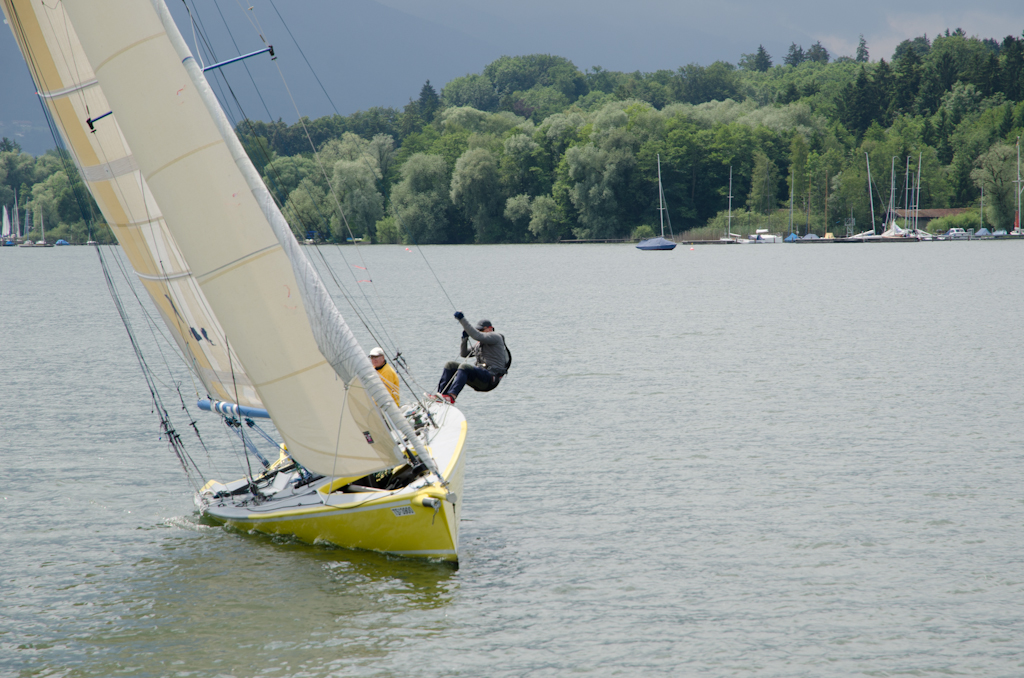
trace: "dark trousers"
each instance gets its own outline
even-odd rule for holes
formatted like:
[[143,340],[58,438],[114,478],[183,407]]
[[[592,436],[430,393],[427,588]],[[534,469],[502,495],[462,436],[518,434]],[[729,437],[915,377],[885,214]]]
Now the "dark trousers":
[[468,363],[461,363],[454,361],[450,361],[445,364],[444,370],[438,385],[438,393],[449,394],[456,398],[466,385],[477,391],[490,391],[498,385],[500,378],[487,370]]

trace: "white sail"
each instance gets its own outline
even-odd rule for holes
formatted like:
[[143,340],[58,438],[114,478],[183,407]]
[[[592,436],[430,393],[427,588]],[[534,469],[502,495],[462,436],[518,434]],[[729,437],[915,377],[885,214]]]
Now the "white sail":
[[[250,407],[264,407],[238,360],[229,360],[223,332],[165,224],[159,206],[155,203],[113,115],[99,120],[90,129],[89,120],[111,110],[60,3],[34,3],[27,0],[2,0],[3,11],[25,57],[38,89],[78,167],[81,176],[139,278],[210,396]],[[21,236],[15,196],[15,231]]]
[[11,235],[11,223],[9,217],[9,213],[6,204],[3,209],[3,223],[2,236],[5,238],[9,238]]
[[142,173],[173,237],[227,335],[233,354],[239,358],[294,458],[316,473],[357,476],[401,463],[405,459],[385,423],[381,410],[424,452],[338,312],[244,152],[162,1],[116,0],[65,0],[63,4]]
[[14,218],[13,231],[15,236],[20,238],[23,234],[21,233],[21,229],[19,221],[19,210],[17,196],[17,192],[15,189],[14,196]]

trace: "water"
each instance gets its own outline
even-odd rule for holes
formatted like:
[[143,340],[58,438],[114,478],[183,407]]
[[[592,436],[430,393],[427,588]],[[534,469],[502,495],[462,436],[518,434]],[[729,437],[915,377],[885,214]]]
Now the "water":
[[[460,568],[233,533],[198,523],[183,472],[158,436],[146,388],[90,247],[0,251],[0,446],[6,466],[0,486],[0,676],[472,676],[657,675],[756,676],[1021,675],[1024,671],[1024,548],[1022,544],[1022,361],[1017,346],[1024,335],[1020,266],[1024,243],[973,242],[890,245],[713,247],[642,253],[628,246],[430,247],[420,253],[395,246],[325,251],[341,279],[373,277],[392,328],[426,389],[457,346],[458,328],[430,269],[469,318],[489,317],[515,354],[511,376],[492,394],[465,392],[458,402],[470,420]],[[186,436],[191,453],[231,477],[231,442],[210,415],[196,415],[210,456]],[[192,385],[166,351],[171,373],[136,312],[148,359],[167,383],[177,374],[190,406]],[[179,406],[170,409],[180,430],[189,428]]]

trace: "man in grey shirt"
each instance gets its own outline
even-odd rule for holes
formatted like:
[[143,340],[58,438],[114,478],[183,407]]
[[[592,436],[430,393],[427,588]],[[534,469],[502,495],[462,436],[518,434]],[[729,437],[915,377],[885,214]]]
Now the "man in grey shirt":
[[[489,320],[480,320],[475,327],[470,325],[461,311],[456,311],[455,317],[463,327],[460,354],[462,358],[475,357],[476,364],[447,361],[438,386],[438,393],[446,402],[453,403],[463,388],[467,384],[476,391],[489,391],[495,389],[507,371],[511,361],[511,355],[506,347],[503,335],[497,333]],[[476,345],[469,347],[469,338],[478,341]]]

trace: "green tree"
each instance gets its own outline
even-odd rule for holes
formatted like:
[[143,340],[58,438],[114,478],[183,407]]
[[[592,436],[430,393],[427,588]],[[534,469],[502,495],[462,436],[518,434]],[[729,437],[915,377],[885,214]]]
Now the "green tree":
[[1011,229],[1016,208],[1017,190],[1015,182],[1017,177],[1017,162],[1016,147],[1000,142],[979,157],[977,163],[978,167],[971,172],[971,179],[978,188],[984,190],[986,206],[990,220],[996,228]]
[[504,201],[501,189],[497,160],[491,152],[482,148],[473,148],[465,152],[458,160],[452,177],[450,195],[452,203],[463,212],[473,225],[475,233],[475,241],[479,243],[493,243],[502,240],[503,231],[501,217]]
[[829,62],[830,56],[826,48],[821,45],[820,41],[817,41],[807,50],[806,55],[807,60],[817,63],[826,64]]
[[479,74],[470,74],[463,77],[453,79],[443,88],[441,96],[445,107],[461,107],[466,106],[483,111],[492,111],[497,109],[498,101],[498,96],[491,81],[486,76]]
[[331,230],[341,242],[348,237],[372,238],[375,223],[383,217],[383,197],[377,189],[377,176],[371,166],[363,159],[357,160],[340,160],[335,164],[333,174],[333,193],[340,202],[341,212],[336,209],[332,211]]
[[566,154],[570,179],[573,183],[569,196],[578,213],[579,227],[572,230],[580,238],[611,238],[621,235],[619,207],[627,182],[629,172],[635,163],[635,159],[630,151],[623,149],[608,151],[591,144],[570,148]]
[[543,183],[542,168],[536,165],[542,147],[526,134],[514,134],[505,139],[500,163],[501,181],[507,192],[513,195],[524,193],[534,195],[540,191],[535,188]]
[[283,209],[283,213],[296,235],[301,238],[312,237],[321,240],[329,240],[332,236],[330,221],[334,211],[326,192],[318,183],[307,177],[301,180],[298,186],[290,193]]
[[742,54],[739,63],[740,67],[749,71],[764,72],[768,71],[772,65],[772,60],[770,55],[762,44],[757,49],[753,54]]
[[543,242],[554,242],[560,239],[564,232],[565,221],[558,204],[552,196],[548,195],[536,196],[531,205],[531,216],[529,224],[529,230],[537,239]]
[[778,192],[779,174],[777,166],[766,154],[759,150],[754,153],[754,166],[751,178],[751,186],[747,201],[748,209],[766,215],[776,208],[776,197]]
[[522,240],[528,229],[532,214],[531,197],[525,193],[510,197],[506,201],[503,214],[505,219],[512,225],[512,240]]
[[292,191],[296,189],[301,181],[307,177],[315,176],[319,171],[314,161],[299,155],[274,159],[263,168],[265,173],[263,179],[268,188],[281,204],[285,202]]
[[406,242],[420,244],[451,242],[452,234],[449,229],[448,210],[450,206],[448,168],[442,157],[417,153],[408,158],[401,168],[401,181],[391,190],[391,212],[398,222]]
[[856,52],[855,60],[858,62],[865,63],[869,61],[869,53],[866,41],[862,33],[859,37],[858,46]]
[[1000,60],[1001,64],[1000,73],[1002,90],[1007,98],[1012,101],[1021,101],[1024,97],[1024,41],[1011,35],[1004,39],[1001,46]]
[[793,195],[795,201],[800,201],[806,194],[808,183],[808,160],[809,148],[803,136],[799,134],[794,134],[790,146],[790,171],[787,180],[791,195]]
[[806,58],[803,48],[794,42],[790,46],[786,56],[784,59],[784,64],[792,66],[797,66],[804,62]]
[[421,89],[419,98],[417,101],[417,105],[418,112],[425,122],[432,122],[437,111],[441,106],[440,98],[428,79]]

